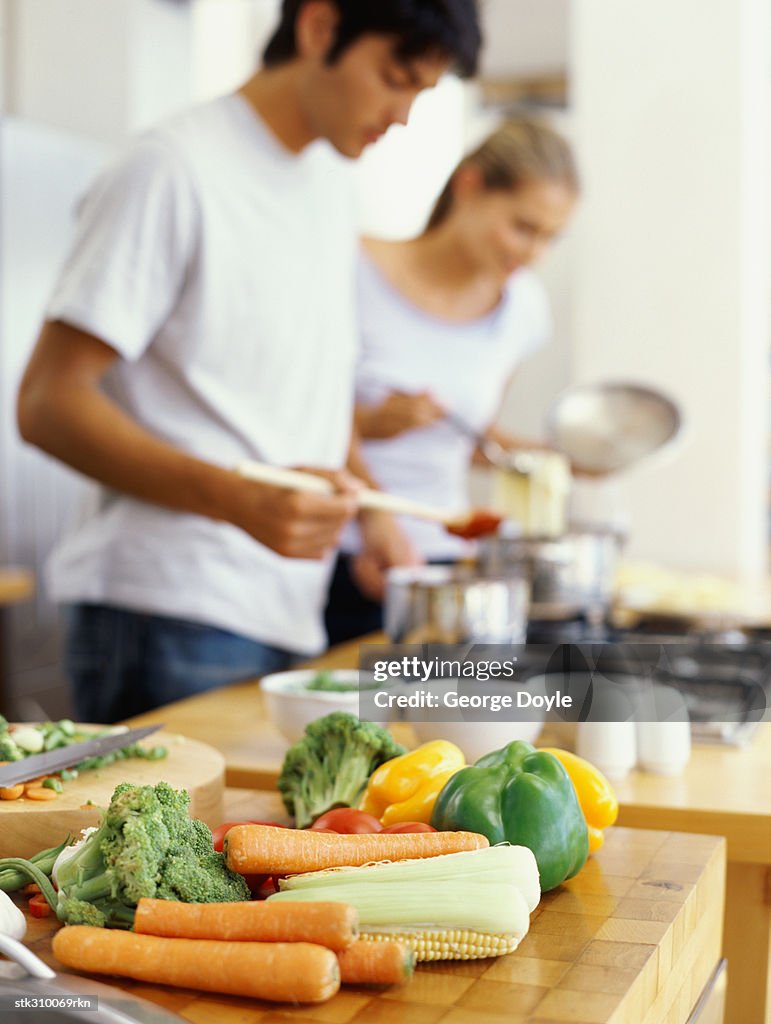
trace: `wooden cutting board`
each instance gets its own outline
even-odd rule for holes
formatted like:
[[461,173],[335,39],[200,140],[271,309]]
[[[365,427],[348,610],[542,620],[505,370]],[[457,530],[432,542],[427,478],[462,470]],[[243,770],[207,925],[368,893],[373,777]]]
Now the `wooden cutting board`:
[[[186,738],[175,733],[157,732],[143,741],[143,746],[165,746],[169,752],[167,758],[151,761],[134,758],[118,761],[104,768],[84,772],[76,779],[63,783],[63,791],[55,801],[39,802],[23,798],[15,801],[0,801],[0,856],[30,856],[38,851],[61,843],[68,834],[77,835],[81,829],[99,823],[101,808],[107,805],[116,786],[123,781],[144,785],[165,781],[177,789],[187,789],[191,797],[190,814],[214,828],[225,820],[223,803],[225,762],[221,753],[204,743]],[[94,806],[85,806],[90,801]]]

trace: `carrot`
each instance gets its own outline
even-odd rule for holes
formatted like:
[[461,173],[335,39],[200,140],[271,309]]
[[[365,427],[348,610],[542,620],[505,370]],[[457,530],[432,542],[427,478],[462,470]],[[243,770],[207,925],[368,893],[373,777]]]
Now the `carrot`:
[[322,1002],[338,992],[340,981],[339,967],[335,953],[321,946],[304,943],[256,943],[157,937],[88,926],[66,926],[53,935],[53,953],[64,966],[81,971],[127,977],[141,981],[280,1002],[311,1003]]
[[24,796],[28,799],[39,801],[49,801],[57,799],[58,795],[54,790],[40,786],[27,786],[24,792]]
[[364,984],[385,985],[405,983],[412,976],[415,963],[415,953],[409,946],[397,941],[365,940],[355,941],[348,949],[338,954],[342,982],[349,984]]
[[346,834],[329,834],[307,830],[285,829],[256,825],[236,825],[225,835],[224,846],[228,866],[239,873],[284,874],[301,873],[343,866],[358,866],[374,862],[422,858],[483,848],[489,845],[486,837],[475,833],[465,832]]
[[178,938],[273,942],[306,942],[324,946],[335,951],[343,950],[354,942],[358,933],[358,913],[352,906],[339,902],[304,902],[282,903],[248,902],[189,904],[169,900],[141,898],[135,914],[134,929],[137,933]]
[[20,783],[12,786],[0,788],[0,800],[4,800],[9,801],[19,799],[25,792],[24,784]]

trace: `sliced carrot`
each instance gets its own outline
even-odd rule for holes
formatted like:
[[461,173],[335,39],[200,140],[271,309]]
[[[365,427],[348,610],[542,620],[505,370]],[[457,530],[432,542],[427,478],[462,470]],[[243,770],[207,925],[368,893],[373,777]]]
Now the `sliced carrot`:
[[36,918],[44,918],[48,917],[52,914],[52,910],[45,896],[39,892],[31,897],[28,903],[28,908],[31,915]]
[[134,930],[138,933],[177,938],[274,942],[306,942],[324,946],[335,951],[343,950],[353,943],[358,933],[358,913],[352,906],[339,902],[304,902],[282,903],[249,902],[190,904],[161,899],[141,898],[135,913]]
[[19,783],[19,784],[8,787],[0,788],[0,799],[9,801],[18,799],[24,795],[25,789],[24,784]]
[[58,931],[53,938],[53,953],[64,966],[82,971],[127,977],[141,981],[281,1002],[313,1003],[325,1001],[339,990],[340,974],[336,954],[322,946],[303,943],[234,942],[160,937],[88,926],[68,926]]
[[447,832],[383,834],[328,834],[309,830],[281,829],[258,825],[235,825],[226,835],[224,845],[228,866],[241,874],[256,873],[277,875],[307,872],[342,866],[356,866],[384,860],[390,861],[435,856],[484,848],[490,844],[485,836],[469,832]]
[[40,786],[27,786],[23,794],[26,798],[38,801],[48,801],[57,799],[59,795],[54,790]]
[[342,982],[350,984],[364,984],[383,985],[400,984],[406,982],[412,975],[415,963],[415,955],[412,949],[403,943],[395,941],[359,940],[354,943],[346,950],[338,954]]

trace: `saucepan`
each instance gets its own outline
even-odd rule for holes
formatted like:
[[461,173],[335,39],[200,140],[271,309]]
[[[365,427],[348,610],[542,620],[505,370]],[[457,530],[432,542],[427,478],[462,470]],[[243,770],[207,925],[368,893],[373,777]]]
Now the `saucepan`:
[[491,573],[482,575],[467,566],[427,566],[392,569],[387,576],[385,607],[385,631],[394,643],[430,643],[445,644],[468,643],[513,644],[524,642],[528,620],[529,584],[525,577],[510,573],[497,578]]
[[561,536],[499,536],[480,540],[477,555],[479,572],[497,577],[527,578],[531,588],[530,619],[535,620],[560,620],[582,615],[592,618],[604,615],[610,607],[613,597],[615,572],[619,555],[625,539],[621,532],[610,528],[591,528],[573,525]]

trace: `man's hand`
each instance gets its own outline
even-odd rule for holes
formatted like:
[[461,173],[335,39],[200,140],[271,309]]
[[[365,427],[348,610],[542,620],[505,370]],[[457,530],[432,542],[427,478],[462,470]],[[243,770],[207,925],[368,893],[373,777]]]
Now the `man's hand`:
[[360,513],[360,526],[364,548],[352,561],[352,572],[356,583],[365,595],[375,601],[382,601],[385,593],[386,573],[388,569],[400,566],[415,566],[423,564],[424,560],[392,515],[384,512],[370,510]]
[[330,471],[313,468],[296,467],[329,480],[335,488],[335,492],[328,495],[295,491],[238,478],[236,510],[227,518],[263,544],[286,558],[319,559],[331,553],[336,547],[342,527],[357,513],[357,494],[362,484],[346,471]]
[[362,438],[367,439],[387,439],[408,431],[428,426],[444,417],[445,410],[428,391],[409,393],[393,390],[378,406],[357,406],[356,417],[356,425]]

